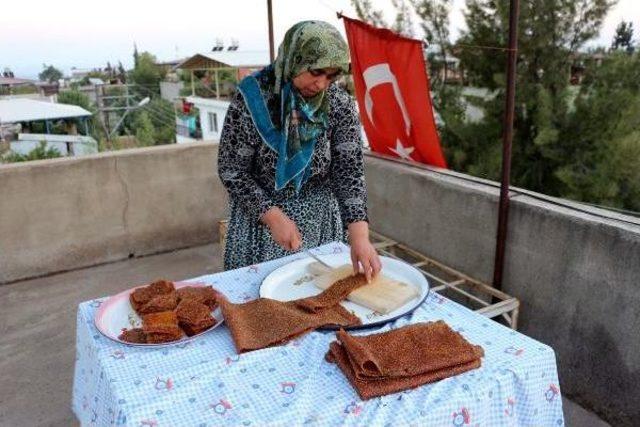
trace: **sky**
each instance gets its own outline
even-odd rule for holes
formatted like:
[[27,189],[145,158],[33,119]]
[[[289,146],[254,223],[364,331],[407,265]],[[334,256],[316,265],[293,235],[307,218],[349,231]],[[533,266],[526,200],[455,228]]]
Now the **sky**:
[[[54,65],[67,75],[72,67],[87,69],[104,66],[108,60],[114,65],[121,61],[126,68],[132,67],[132,54],[134,41],[140,51],[150,51],[161,61],[186,57],[198,52],[208,52],[219,38],[227,45],[234,39],[238,40],[242,50],[268,50],[267,0],[192,0],[183,4],[179,2],[152,2],[148,0],[112,0],[108,2],[91,0],[58,0],[45,8],[40,0],[4,1],[0,11],[0,71],[9,66],[17,77],[36,78],[44,63]],[[343,24],[336,17],[336,11],[342,11],[346,16],[356,17],[349,0],[272,0],[276,48],[288,28],[300,20],[317,19],[328,21],[343,31]],[[632,21],[636,29],[636,39],[640,38],[640,0],[620,0],[607,18],[600,35],[591,45],[609,45],[617,25],[622,19]],[[464,27],[463,13],[464,0],[453,0],[451,19],[453,39]],[[391,0],[371,0],[374,6],[386,11],[388,21],[392,21]]]

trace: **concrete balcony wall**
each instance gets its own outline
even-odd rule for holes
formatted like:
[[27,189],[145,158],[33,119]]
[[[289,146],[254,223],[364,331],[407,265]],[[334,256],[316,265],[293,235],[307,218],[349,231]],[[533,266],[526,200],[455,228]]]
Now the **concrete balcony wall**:
[[77,158],[58,159],[0,166],[0,283],[127,258],[208,243],[217,240],[217,221],[225,216],[227,202],[226,193],[216,174],[217,150],[214,143],[195,143],[119,151]]
[[[531,193],[512,197],[503,285],[506,292],[519,298],[522,304],[519,330],[552,346],[557,352],[562,390],[579,403],[594,410],[615,425],[638,425],[640,419],[640,338],[640,227],[638,219],[608,213],[602,210],[579,205],[581,211],[558,205],[535,194]],[[451,174],[411,167],[369,156],[367,160],[367,180],[372,227],[382,233],[481,280],[492,283],[499,191],[495,186],[467,180]]]
[[[227,198],[216,174],[217,146],[212,143],[195,143],[119,151],[77,158],[58,159],[0,166],[0,283],[143,255],[203,244],[217,240],[217,221],[226,216]],[[578,205],[584,212],[561,206],[532,193],[512,197],[504,281],[504,290],[522,300],[520,330],[552,346],[557,351],[563,392],[616,425],[633,425],[640,417],[640,339],[640,226],[637,220]],[[378,231],[487,283],[492,276],[497,216],[498,190],[493,183],[474,182],[464,176],[427,170],[367,156],[367,178],[371,224]]]

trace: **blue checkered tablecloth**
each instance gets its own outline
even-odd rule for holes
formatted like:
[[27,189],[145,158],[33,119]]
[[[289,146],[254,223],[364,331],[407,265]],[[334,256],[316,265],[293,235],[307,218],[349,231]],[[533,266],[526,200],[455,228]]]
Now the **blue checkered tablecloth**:
[[[282,346],[236,355],[229,331],[222,326],[189,343],[157,348],[142,348],[123,345],[103,337],[93,325],[95,312],[105,298],[79,304],[77,319],[77,349],[72,404],[73,410],[82,425],[173,426],[207,426],[230,425],[246,426],[335,425],[389,426],[406,425],[433,426],[560,426],[564,424],[555,355],[551,348],[486,318],[433,292],[424,303],[412,313],[382,327],[379,331],[421,321],[443,320],[473,343],[481,345],[486,354],[481,368],[452,378],[403,392],[362,402],[336,365],[325,362],[324,356],[334,336],[333,332],[316,331]],[[196,278],[191,280],[209,283],[226,294],[235,303],[257,298],[261,281],[271,271],[304,255],[299,254],[255,266]],[[318,254],[337,253],[349,250],[342,243],[333,243],[313,250]]]

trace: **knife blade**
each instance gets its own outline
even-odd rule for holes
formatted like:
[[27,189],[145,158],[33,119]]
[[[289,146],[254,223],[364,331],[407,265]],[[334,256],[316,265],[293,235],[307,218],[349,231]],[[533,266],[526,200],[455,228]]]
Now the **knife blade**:
[[316,255],[311,252],[310,250],[306,249],[303,251],[310,257],[317,261],[324,266],[329,269],[333,271],[334,267],[330,265],[321,259]]

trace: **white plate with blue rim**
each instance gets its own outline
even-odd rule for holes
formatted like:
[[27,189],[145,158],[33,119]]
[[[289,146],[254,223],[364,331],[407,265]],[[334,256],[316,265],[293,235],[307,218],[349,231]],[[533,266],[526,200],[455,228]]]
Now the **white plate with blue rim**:
[[[399,318],[410,313],[423,303],[429,294],[429,284],[426,278],[418,269],[403,261],[381,255],[382,273],[387,277],[418,288],[417,296],[400,307],[388,313],[384,314],[347,300],[340,302],[343,306],[361,319],[362,325],[347,327],[343,329],[355,329],[368,328],[381,325]],[[260,297],[273,299],[281,301],[288,301],[316,295],[323,291],[314,284],[314,275],[309,267],[312,264],[318,262],[309,257],[294,261],[279,268],[270,273],[263,281],[259,291]],[[335,268],[351,263],[349,253],[322,255],[318,256],[323,262]],[[337,329],[337,327],[329,326],[321,329]]]

